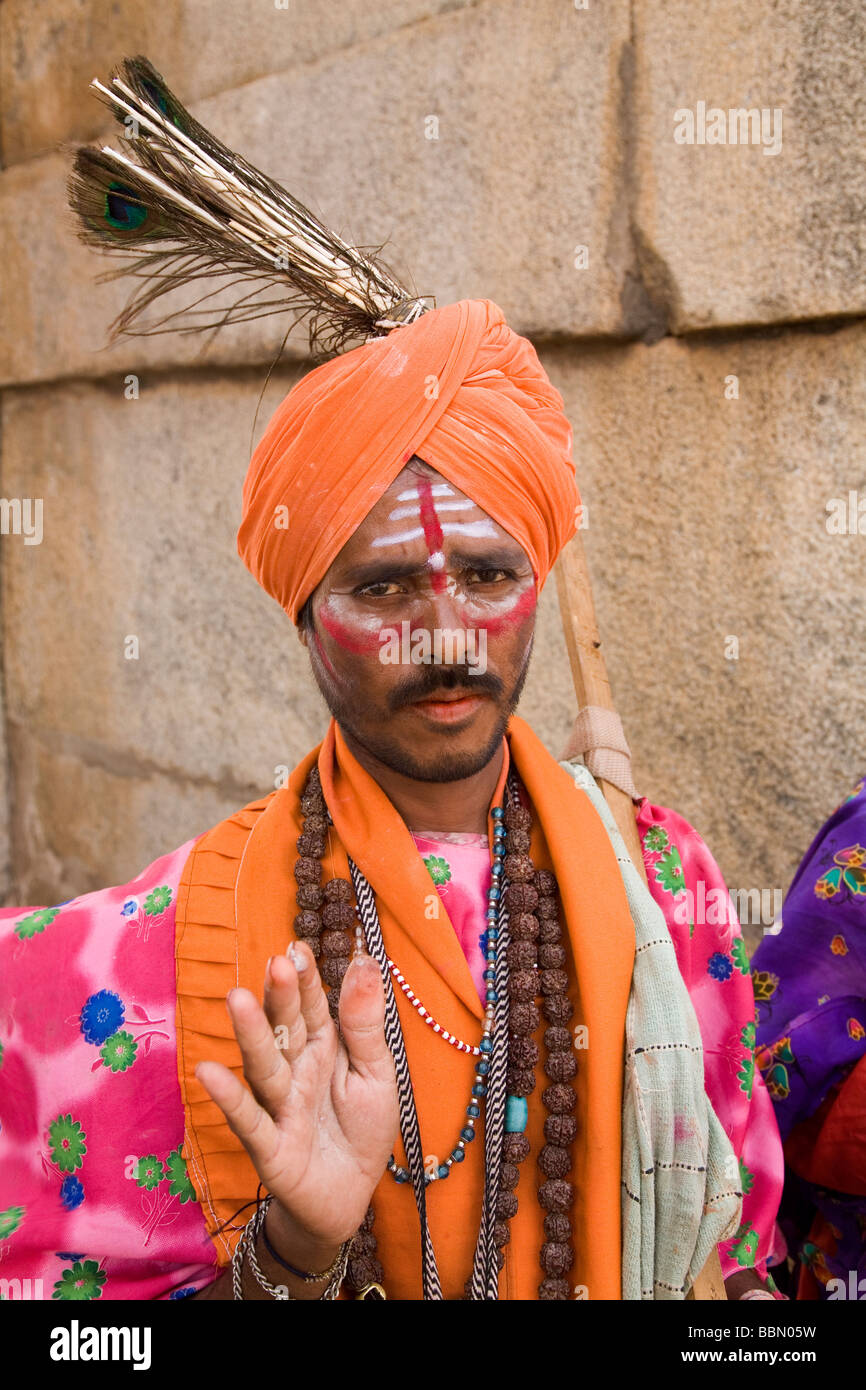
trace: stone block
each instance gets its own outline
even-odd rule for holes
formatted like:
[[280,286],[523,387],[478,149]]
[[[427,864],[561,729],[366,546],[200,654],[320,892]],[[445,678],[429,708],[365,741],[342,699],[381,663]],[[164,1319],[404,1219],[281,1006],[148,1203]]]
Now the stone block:
[[[833,333],[794,331],[707,342],[677,341],[548,353],[544,359],[573,419],[578,481],[590,523],[583,532],[613,693],[632,749],[638,791],[684,815],[704,837],[733,888],[788,888],[794,870],[819,826],[863,772],[862,701],[866,667],[858,620],[866,558],[866,388],[862,370],[866,331],[859,325]],[[860,532],[836,534],[834,518],[841,509]]]
[[[862,314],[866,308],[866,237],[863,214],[866,197],[866,107],[861,97],[866,47],[866,13],[856,0],[788,0],[760,7],[748,0],[710,0],[697,11],[687,0],[636,0],[633,56],[625,101],[634,135],[634,220],[642,279],[673,332]],[[693,143],[677,143],[690,134],[686,112],[691,112]],[[759,112],[747,121],[730,112]]]
[[[541,0],[530,8],[516,0],[446,11],[304,64],[191,103],[196,115],[224,140],[307,203],[341,235],[371,248],[387,242],[385,259],[441,304],[463,296],[493,298],[517,330],[544,337],[641,333],[654,313],[635,278],[627,209],[623,200],[619,61],[629,32],[626,0],[580,12],[555,0]],[[275,317],[221,331],[211,341],[169,333],[102,348],[108,328],[130,291],[123,283],[96,286],[95,277],[113,262],[75,243],[71,215],[65,212],[65,159],[54,155],[8,169],[0,179],[0,213],[11,255],[0,382],[23,383],[141,368],[269,363],[277,353],[286,325]],[[307,342],[300,330],[290,341],[289,352],[304,353]],[[582,246],[588,248],[588,266],[577,268]],[[186,96],[181,73],[174,84]]]

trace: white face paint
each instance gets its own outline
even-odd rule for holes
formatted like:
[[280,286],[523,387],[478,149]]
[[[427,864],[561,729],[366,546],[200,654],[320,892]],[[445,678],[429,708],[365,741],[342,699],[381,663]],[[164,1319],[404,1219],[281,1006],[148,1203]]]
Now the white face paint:
[[[456,533],[468,537],[497,539],[497,533],[491,521],[486,518],[475,522],[467,523],[445,523],[440,528],[443,534]],[[391,536],[382,536],[374,538],[370,544],[375,547],[389,546],[408,542],[424,535],[423,528],[419,527]]]
[[441,528],[443,534],[456,533],[470,537],[489,537],[497,540],[497,532],[492,522],[488,518],[479,521],[468,523],[446,523]]
[[[430,495],[435,496],[454,496],[453,490],[448,484],[444,483],[433,484],[430,489]],[[420,493],[418,488],[410,488],[398,494],[397,501],[420,500]]]
[[390,546],[403,543],[415,539],[424,535],[423,527],[417,527],[410,531],[401,533],[393,536],[383,536],[377,537],[372,540],[371,545],[375,547]]
[[[462,511],[475,505],[469,500],[463,501],[456,500],[449,502],[440,502],[435,509],[437,516],[441,513],[447,511]],[[420,515],[420,505],[399,508],[389,514],[388,520],[403,519],[407,517]]]

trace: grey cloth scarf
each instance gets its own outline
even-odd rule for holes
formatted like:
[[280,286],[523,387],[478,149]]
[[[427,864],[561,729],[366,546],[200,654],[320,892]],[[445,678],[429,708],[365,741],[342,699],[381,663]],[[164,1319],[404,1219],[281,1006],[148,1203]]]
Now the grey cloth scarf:
[[742,1200],[738,1160],[704,1090],[703,1047],[697,1018],[677,965],[673,943],[662,912],[633,863],[602,792],[589,770],[580,762],[570,761],[559,764],[572,776],[578,794],[586,793],[605,825],[616,854],[635,931],[636,951],[626,1022],[622,1124],[622,1296],[623,1300],[684,1299],[715,1245],[733,1235],[740,1223]]

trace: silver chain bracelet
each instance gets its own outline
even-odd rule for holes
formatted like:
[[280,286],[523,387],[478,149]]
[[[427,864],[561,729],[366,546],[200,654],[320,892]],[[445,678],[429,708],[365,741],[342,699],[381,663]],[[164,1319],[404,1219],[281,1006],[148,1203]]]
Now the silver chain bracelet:
[[[232,1280],[234,1300],[243,1300],[242,1270],[245,1257],[258,1284],[272,1299],[280,1301],[300,1301],[293,1298],[285,1285],[274,1285],[266,1278],[259,1265],[254,1248],[262,1230],[273,1195],[269,1193],[243,1230],[232,1257]],[[334,1263],[328,1271],[323,1272],[322,1277],[330,1276],[328,1284],[320,1299],[325,1301],[336,1300],[346,1273],[352,1240],[344,1242]]]

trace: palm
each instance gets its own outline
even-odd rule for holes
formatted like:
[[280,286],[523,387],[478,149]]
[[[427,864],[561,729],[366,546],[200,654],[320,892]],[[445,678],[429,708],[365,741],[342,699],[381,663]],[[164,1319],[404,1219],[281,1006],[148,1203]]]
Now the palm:
[[373,962],[355,962],[345,977],[340,1012],[344,1045],[331,1021],[323,988],[307,946],[292,947],[299,964],[307,963],[300,975],[286,956],[274,957],[266,983],[264,1009],[248,990],[233,991],[229,998],[230,1014],[243,1059],[249,1090],[227,1069],[215,1063],[202,1064],[200,1078],[247,1149],[261,1181],[297,1224],[324,1244],[340,1244],[358,1229],[390,1154],[397,1130],[398,1110],[393,1062],[384,1039],[384,1001],[380,973]]

